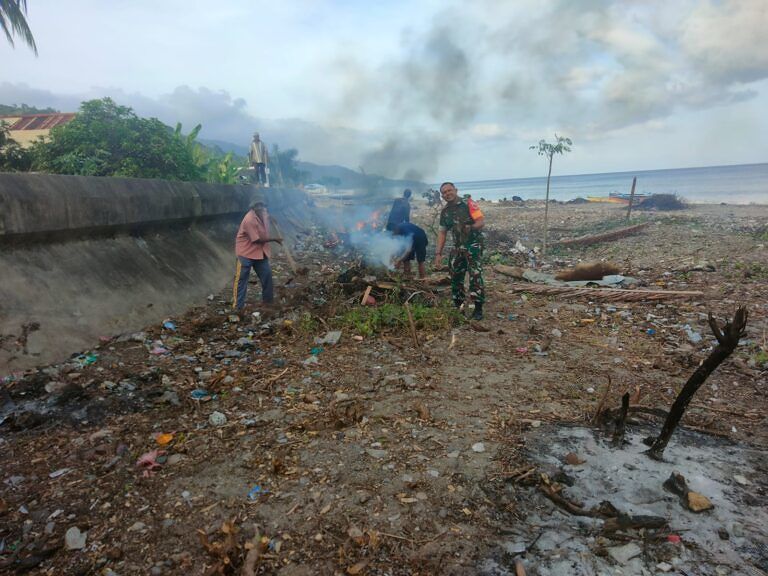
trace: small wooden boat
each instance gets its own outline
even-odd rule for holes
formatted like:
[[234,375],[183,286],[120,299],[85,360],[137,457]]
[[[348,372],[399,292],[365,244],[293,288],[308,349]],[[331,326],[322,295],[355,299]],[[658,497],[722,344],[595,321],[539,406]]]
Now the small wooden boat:
[[[590,202],[596,202],[609,203],[622,204],[626,205],[629,204],[630,194],[626,193],[620,193],[612,192],[606,197],[588,196],[586,199]],[[633,205],[635,205],[651,196],[647,194],[635,194],[634,196]]]

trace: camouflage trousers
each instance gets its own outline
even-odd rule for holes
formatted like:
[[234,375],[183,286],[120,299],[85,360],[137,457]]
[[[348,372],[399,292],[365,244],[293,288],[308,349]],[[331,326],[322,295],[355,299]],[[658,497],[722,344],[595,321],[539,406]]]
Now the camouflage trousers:
[[453,249],[449,259],[449,268],[451,279],[451,287],[453,302],[458,306],[466,300],[465,277],[469,273],[469,284],[470,298],[476,303],[484,303],[485,299],[484,283],[482,273],[482,254],[483,246],[477,242],[469,245]]

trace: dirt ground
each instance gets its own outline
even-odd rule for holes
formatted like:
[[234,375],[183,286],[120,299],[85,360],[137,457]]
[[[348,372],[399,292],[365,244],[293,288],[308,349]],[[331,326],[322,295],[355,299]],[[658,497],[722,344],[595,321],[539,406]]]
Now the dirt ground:
[[[517,559],[529,574],[548,574],[558,547],[539,547],[528,527],[533,516],[555,518],[570,526],[576,520],[543,496],[527,438],[539,429],[590,424],[610,380],[605,406],[615,408],[628,390],[635,405],[668,409],[681,387],[714,345],[706,314],[729,320],[741,303],[750,313],[745,340],[698,392],[684,420],[685,427],[761,454],[740,504],[745,516],[766,509],[766,384],[768,380],[768,206],[697,205],[677,212],[634,213],[633,218],[652,222],[642,233],[610,242],[571,249],[558,248],[538,262],[544,272],[568,268],[581,260],[608,260],[647,289],[701,291],[695,299],[612,304],[510,291],[511,279],[494,271],[491,264],[528,265],[527,253],[511,252],[517,241],[530,248],[542,238],[542,204],[482,204],[487,219],[485,320],[440,327],[416,322],[416,344],[407,326],[393,325],[373,334],[361,334],[338,319],[360,305],[360,293],[342,293],[334,280],[351,262],[337,250],[322,248],[326,230],[314,229],[296,243],[296,259],[311,272],[284,286],[291,273],[279,255],[274,262],[280,305],[256,318],[234,318],[227,306],[228,288],[165,327],[160,322],[136,334],[107,339],[65,363],[5,377],[0,394],[0,573],[137,575],[142,574],[514,574]],[[742,556],[742,566],[717,566],[684,534],[674,546],[664,539],[675,532],[675,517],[654,541],[641,529],[608,534],[591,525],[584,554],[597,559],[591,568],[573,566],[571,574],[632,574],[607,549],[637,541],[645,542],[644,574],[664,573],[663,558],[677,574],[759,574],[760,552]],[[551,240],[602,231],[624,218],[621,206],[556,204],[550,208]],[[314,343],[335,327],[343,331],[338,344]],[[629,428],[659,427],[660,420],[630,420]],[[415,220],[430,224],[430,209],[419,203]],[[136,465],[141,456],[158,449],[157,464]],[[514,551],[509,544],[521,538],[530,546]],[[250,300],[257,302],[258,285],[251,285]],[[450,298],[445,288],[438,288],[439,299]],[[728,537],[751,541],[747,533]]]

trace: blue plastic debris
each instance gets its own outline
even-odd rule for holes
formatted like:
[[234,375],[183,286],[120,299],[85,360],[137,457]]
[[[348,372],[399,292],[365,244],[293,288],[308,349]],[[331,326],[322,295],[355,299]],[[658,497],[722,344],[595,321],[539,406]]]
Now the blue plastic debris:
[[163,327],[167,329],[172,331],[176,331],[177,329],[176,325],[171,321],[169,320],[170,321],[166,321],[163,323]]
[[253,501],[258,499],[259,496],[269,493],[269,489],[263,488],[259,485],[255,485],[248,493],[248,499]]
[[212,395],[207,391],[203,389],[194,389],[190,394],[191,398],[195,400],[202,401],[206,401],[210,400],[216,396]]

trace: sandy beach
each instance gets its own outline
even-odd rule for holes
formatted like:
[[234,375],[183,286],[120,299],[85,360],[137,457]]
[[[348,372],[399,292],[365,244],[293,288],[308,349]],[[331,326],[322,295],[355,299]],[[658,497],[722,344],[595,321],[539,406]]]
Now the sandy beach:
[[[588,297],[544,296],[509,288],[519,281],[494,270],[494,266],[527,267],[530,257],[514,247],[541,245],[543,204],[482,203],[487,220],[485,320],[478,324],[424,311],[425,294],[444,304],[449,297],[445,286],[404,281],[381,270],[372,281],[380,312],[390,305],[393,316],[374,325],[368,307],[360,307],[361,279],[342,287],[338,276],[357,261],[353,250],[327,244],[330,230],[319,225],[291,241],[298,265],[309,268],[308,277],[294,275],[281,252],[274,259],[280,305],[256,318],[233,318],[227,304],[230,287],[174,320],[174,332],[153,324],[139,334],[92,344],[99,361],[79,366],[67,363],[30,371],[7,385],[5,399],[30,408],[2,426],[0,510],[4,546],[38,542],[35,554],[24,553],[31,574],[514,574],[518,563],[534,574],[655,574],[674,569],[693,575],[695,566],[721,567],[725,574],[750,574],[765,562],[758,544],[766,539],[766,383],[768,379],[768,206],[696,205],[674,212],[633,212],[632,223],[650,222],[640,233],[613,241],[571,248],[555,247],[546,258],[537,257],[540,273],[557,272],[583,261],[610,261],[641,290],[702,292],[698,297],[650,302],[601,302]],[[711,313],[723,324],[741,304],[748,308],[749,320],[743,342],[698,391],[670,445],[664,477],[677,470],[716,507],[700,518],[663,490],[652,461],[635,449],[639,438],[659,430],[661,419],[632,412],[626,446],[612,449],[593,419],[600,404],[614,411],[627,391],[633,406],[667,411],[680,388],[714,346],[706,316]],[[552,204],[550,242],[623,227],[625,208],[606,204]],[[585,508],[606,499],[622,511],[659,515],[667,522],[660,532],[631,528],[609,532],[601,519],[570,514],[545,494],[548,489]],[[628,470],[632,496],[598,481],[612,473],[601,467],[615,459]],[[417,199],[414,220],[429,227],[433,210]],[[411,294],[416,317],[410,329],[398,295]],[[88,533],[80,555],[64,554],[63,545]],[[161,339],[173,354],[152,355],[144,344]],[[316,343],[334,329],[342,332],[338,343]],[[34,417],[37,404],[54,406],[44,419]],[[577,495],[587,486],[599,493]]]

